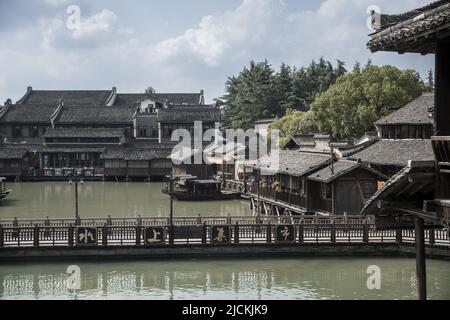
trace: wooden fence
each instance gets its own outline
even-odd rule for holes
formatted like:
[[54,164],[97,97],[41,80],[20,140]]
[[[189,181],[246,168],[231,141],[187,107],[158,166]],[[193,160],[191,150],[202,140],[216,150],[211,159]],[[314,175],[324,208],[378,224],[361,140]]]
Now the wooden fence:
[[[238,244],[274,244],[285,243],[310,244],[329,243],[327,244],[350,243],[414,243],[414,230],[378,230],[369,219],[363,219],[351,221],[334,218],[325,219],[321,217],[297,218],[292,221],[277,221],[273,219],[259,224],[249,218],[224,217],[226,218],[198,218],[177,218],[175,225],[169,226],[166,219],[153,218],[123,219],[114,218],[100,219],[84,219],[76,225],[69,219],[35,221],[15,220],[9,222],[4,220],[0,227],[0,248],[21,247],[76,246],[92,246],[159,245],[217,244],[229,245]],[[426,233],[426,243],[430,246],[440,246],[450,249],[450,243],[447,230],[443,229],[428,229]]]

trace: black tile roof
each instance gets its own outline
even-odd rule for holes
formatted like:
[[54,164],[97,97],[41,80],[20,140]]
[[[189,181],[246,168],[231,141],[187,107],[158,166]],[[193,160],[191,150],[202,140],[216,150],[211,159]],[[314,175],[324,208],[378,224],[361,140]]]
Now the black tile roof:
[[106,148],[102,154],[100,158],[110,160],[118,160],[141,161],[147,161],[157,159],[167,159],[170,154],[171,154],[172,148],[169,148],[161,146],[153,148],[135,148],[128,146],[112,148]]
[[[199,105],[202,101],[202,93],[155,93],[150,96],[162,102],[168,101],[168,104],[179,105]],[[144,93],[119,93],[116,98],[115,105],[133,105],[140,100],[145,98],[148,95]]]
[[312,175],[308,176],[308,179],[325,183],[329,183],[346,174],[358,168],[369,171],[378,176],[384,179],[387,179],[387,177],[381,173],[366,166],[356,161],[343,160],[339,160],[333,164],[333,168],[330,164],[317,172],[313,173]]
[[3,146],[0,146],[0,159],[5,160],[17,160],[21,159],[26,155],[27,151],[26,149],[22,148],[11,148]]
[[357,160],[359,159],[365,163],[379,165],[391,165],[403,167],[406,166],[409,160],[420,161],[434,161],[434,155],[432,147],[431,140],[381,140],[363,150],[350,156],[349,159],[353,160]]
[[[450,29],[450,0],[440,0],[432,3],[424,7],[399,15],[381,15],[381,28],[371,35],[371,39],[368,43],[368,48],[373,52],[384,50],[388,51],[409,52],[432,53],[435,51],[435,37],[440,34],[444,34]],[[419,42],[413,41],[420,36]]]
[[276,173],[286,174],[294,176],[303,176],[311,171],[322,167],[329,163],[331,159],[330,155],[323,154],[302,152],[297,150],[279,150],[279,169]]
[[221,113],[220,109],[213,106],[200,105],[192,106],[184,106],[174,105],[167,108],[159,110],[157,117],[157,122],[174,123],[190,123],[195,121],[212,122],[219,122],[220,120]]
[[106,124],[104,125],[113,124],[132,124],[132,118],[137,108],[130,106],[72,106],[64,105],[55,121],[55,124]]
[[434,107],[434,94],[430,93],[426,93],[409,103],[405,106],[399,109],[375,122],[375,125],[396,124],[433,124],[433,119],[429,115],[429,110]]
[[112,90],[31,90],[31,92],[27,92],[23,98],[16,103],[20,104],[35,104],[58,105],[61,99],[63,100],[65,105],[105,105],[112,94]]
[[58,104],[49,105],[25,104],[23,105],[17,104],[13,105],[9,105],[5,111],[4,115],[0,117],[0,123],[34,123],[32,124],[41,123],[50,124],[50,116],[54,113],[58,106]]
[[164,100],[168,100],[169,104],[178,105],[197,105],[201,103],[202,93],[155,93],[154,95],[158,98]]
[[96,138],[120,138],[124,136],[124,132],[123,129],[103,128],[50,128],[44,135],[45,138]]

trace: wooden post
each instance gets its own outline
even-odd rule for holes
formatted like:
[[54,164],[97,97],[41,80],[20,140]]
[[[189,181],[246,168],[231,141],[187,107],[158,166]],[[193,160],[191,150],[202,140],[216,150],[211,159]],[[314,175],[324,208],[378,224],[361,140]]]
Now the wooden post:
[[137,246],[141,245],[141,224],[139,223],[136,227],[136,244]]
[[335,243],[336,241],[336,227],[334,221],[332,221],[331,226],[331,243]]
[[266,227],[267,234],[266,235],[266,241],[269,245],[272,241],[272,227],[270,223],[270,221]]
[[108,242],[108,226],[105,224],[102,228],[102,244],[103,246],[107,246]]
[[363,243],[368,243],[369,241],[369,226],[366,221],[363,226]]
[[335,215],[336,213],[336,207],[335,190],[335,183],[333,180],[332,185],[332,214]]
[[36,223],[34,227],[33,238],[33,243],[35,247],[38,247],[39,245],[39,228],[37,224]]
[[432,247],[435,243],[435,229],[432,228],[428,230],[429,234],[429,243]]
[[425,249],[424,219],[420,218],[416,218],[415,223],[415,234],[416,256],[416,284],[418,300],[427,300],[426,277],[426,264]]
[[298,225],[299,235],[299,243],[304,243],[304,229],[303,222],[302,222]]
[[234,232],[234,242],[235,244],[239,244],[239,223],[237,220],[235,225]]
[[400,229],[396,229],[396,242],[397,244],[401,244],[402,242],[402,230]]
[[68,228],[68,244],[69,246],[73,246],[74,242],[74,228],[71,224]]
[[78,177],[74,176],[75,184],[75,215],[77,224],[78,224],[80,217],[79,217],[78,200]]
[[438,42],[437,45],[435,59],[435,74],[436,78],[435,83],[435,133],[440,136],[450,136],[450,126],[448,125],[450,122],[450,43],[446,42]]

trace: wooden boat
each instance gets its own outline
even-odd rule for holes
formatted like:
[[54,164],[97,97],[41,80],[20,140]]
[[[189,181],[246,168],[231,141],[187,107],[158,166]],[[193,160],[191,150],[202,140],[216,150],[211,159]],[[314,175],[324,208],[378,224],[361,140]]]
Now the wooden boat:
[[[227,200],[235,199],[239,198],[239,193],[221,190],[221,183],[216,180],[199,180],[194,177],[185,177],[174,182],[174,189],[172,195],[175,199],[182,201],[204,201]],[[171,194],[170,187],[167,182],[166,185],[162,192],[169,195]]]
[[10,194],[11,190],[7,190],[6,187],[6,182],[5,184],[6,178],[2,177],[0,177],[0,200],[4,199],[5,198]]

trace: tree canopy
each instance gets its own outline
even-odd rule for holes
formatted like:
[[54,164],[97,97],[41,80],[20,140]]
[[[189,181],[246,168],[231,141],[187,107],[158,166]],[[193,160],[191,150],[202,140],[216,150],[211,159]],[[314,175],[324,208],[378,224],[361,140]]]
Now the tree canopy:
[[391,66],[378,67],[369,63],[363,68],[358,64],[353,71],[341,77],[326,91],[317,95],[312,107],[315,123],[321,132],[330,133],[336,139],[349,139],[358,138],[373,127],[373,123],[380,118],[403,106],[420,95],[426,88],[417,72],[410,70],[403,71]]
[[284,145],[294,136],[300,134],[307,134],[317,132],[318,129],[314,121],[313,115],[312,111],[304,112],[291,109],[286,110],[286,115],[270,125],[269,130],[273,130],[276,129],[280,130],[281,135],[280,140],[280,146]]
[[314,99],[316,94],[327,89],[341,76],[345,74],[346,70],[342,61],[337,61],[336,67],[322,58],[318,62],[312,61],[308,67],[298,69],[283,63],[277,73],[267,61],[257,63],[253,61],[236,76],[229,77],[225,85],[225,95],[217,100],[218,104],[224,106],[223,128],[246,129],[253,127],[256,120],[264,118],[280,117],[284,115],[288,109],[307,110]]

